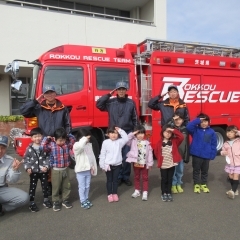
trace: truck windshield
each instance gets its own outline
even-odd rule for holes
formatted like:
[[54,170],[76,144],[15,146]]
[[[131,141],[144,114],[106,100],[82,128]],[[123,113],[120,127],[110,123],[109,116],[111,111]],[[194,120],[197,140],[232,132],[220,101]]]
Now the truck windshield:
[[43,85],[49,85],[54,86],[58,95],[68,94],[73,92],[77,92],[83,88],[83,68],[76,66],[67,67],[63,66],[49,66],[45,68],[44,73]]
[[120,81],[126,82],[129,88],[129,74],[130,70],[125,68],[110,68],[102,67],[98,67],[96,68],[97,84],[97,89],[102,90],[111,90],[115,88],[116,87],[116,83]]

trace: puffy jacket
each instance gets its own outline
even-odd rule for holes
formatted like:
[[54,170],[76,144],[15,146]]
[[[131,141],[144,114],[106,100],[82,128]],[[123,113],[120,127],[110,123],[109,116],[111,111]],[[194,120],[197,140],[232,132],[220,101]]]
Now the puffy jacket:
[[56,103],[54,107],[52,108],[46,104],[46,100],[42,101],[41,105],[37,100],[32,100],[27,102],[23,105],[21,106],[20,111],[23,116],[27,118],[36,117],[38,118],[38,126],[42,129],[44,137],[45,136],[53,136],[54,131],[58,128],[62,127],[66,130],[67,134],[71,132],[71,123],[68,109],[58,100],[56,98]]
[[179,106],[178,104],[174,110],[174,107],[170,104],[170,100],[168,97],[167,99],[163,101],[158,101],[163,98],[161,97],[163,96],[157,96],[153,98],[148,102],[148,107],[154,110],[162,112],[161,113],[161,126],[163,126],[167,123],[169,119],[173,117],[173,116],[176,111],[184,115],[184,126],[185,124],[185,127],[189,120],[189,115],[188,110],[185,103],[184,103],[182,99],[179,99]]
[[[127,157],[126,162],[137,162],[138,158],[138,154],[137,139],[132,132],[128,134],[128,136],[129,142],[128,140],[127,145],[131,146],[131,148],[129,152],[127,153]],[[147,169],[152,166],[153,166],[153,159],[152,148],[149,142],[150,141],[145,140],[146,146],[146,167]]]
[[98,99],[96,105],[97,108],[101,111],[107,111],[108,113],[109,121],[109,126],[116,126],[126,131],[127,132],[133,131],[135,125],[136,126],[138,122],[138,120],[136,108],[134,101],[130,99],[126,96],[125,98],[118,98],[118,97],[110,99],[111,95],[110,94],[106,94]]
[[217,151],[216,146],[217,148],[217,140],[215,131],[208,126],[207,128],[201,128],[200,126],[201,120],[198,118],[188,123],[187,128],[187,129],[189,133],[192,137],[192,142],[190,146],[190,154],[191,154],[195,156],[209,160],[214,160],[215,156],[216,158]]
[[[180,145],[184,139],[184,137],[182,133],[179,130],[175,129],[174,129],[173,133],[174,135],[171,140],[172,142],[172,152],[173,162],[176,163],[180,162],[182,159],[182,157],[179,152],[178,149]],[[158,164],[158,168],[161,168],[163,160],[162,151],[162,144],[163,140],[161,138],[155,146],[154,151],[154,152],[156,159],[157,157]]]
[[[222,148],[221,155],[228,156],[230,160],[230,165],[235,167],[236,166],[240,166],[240,139],[239,137],[235,139],[232,145],[232,147],[228,142],[228,141],[225,142]],[[240,136],[240,131],[238,131],[238,136]],[[226,154],[223,152],[227,152]]]
[[42,172],[41,167],[45,167],[49,169],[50,167],[50,158],[49,154],[43,151],[42,147],[40,147],[40,151],[39,156],[36,152],[32,146],[32,144],[30,144],[27,148],[24,155],[23,160],[24,158],[24,166],[25,170],[30,169],[33,171],[31,172],[43,173],[43,170]]

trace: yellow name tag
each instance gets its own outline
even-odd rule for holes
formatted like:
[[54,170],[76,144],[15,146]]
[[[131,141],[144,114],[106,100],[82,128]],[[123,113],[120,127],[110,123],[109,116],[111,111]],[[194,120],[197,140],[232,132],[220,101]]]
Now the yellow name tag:
[[106,54],[106,49],[104,48],[92,48],[92,53],[105,54]]

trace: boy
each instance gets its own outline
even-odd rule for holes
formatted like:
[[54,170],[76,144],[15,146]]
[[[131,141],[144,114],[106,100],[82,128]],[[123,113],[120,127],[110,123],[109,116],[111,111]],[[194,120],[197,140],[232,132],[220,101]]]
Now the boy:
[[[194,193],[200,193],[201,189],[205,193],[210,193],[208,186],[207,188],[208,173],[209,165],[209,161],[215,159],[217,152],[216,148],[217,146],[217,140],[216,135],[214,130],[210,128],[210,119],[208,115],[202,113],[197,116],[196,119],[188,123],[187,128],[188,131],[192,137],[192,142],[190,146],[190,153],[192,156],[193,175],[194,185]],[[201,173],[201,181],[200,178],[200,171]]]
[[37,206],[34,201],[35,197],[35,192],[37,185],[38,179],[40,179],[44,198],[43,202],[43,206],[47,208],[51,208],[53,206],[52,205],[48,198],[48,181],[49,159],[49,155],[45,152],[43,150],[41,146],[42,136],[42,130],[39,128],[33,128],[30,133],[31,138],[32,142],[27,148],[24,157],[24,167],[30,177],[30,189],[29,187],[30,202],[29,209],[33,212],[38,212],[39,210]]
[[70,134],[68,136],[65,128],[59,128],[54,131],[54,138],[49,136],[44,138],[41,145],[42,145],[45,152],[51,152],[50,164],[52,168],[52,191],[53,211],[61,211],[60,204],[60,200],[59,191],[63,192],[62,193],[62,205],[68,209],[72,208],[72,204],[68,200],[70,195],[71,189],[69,178],[69,171],[68,167],[70,163],[69,156],[74,144],[75,140],[74,136]]
[[184,138],[183,142],[180,145],[178,149],[180,154],[182,157],[182,159],[175,168],[175,171],[173,176],[172,187],[172,193],[176,194],[179,193],[183,193],[184,191],[181,186],[182,184],[182,180],[184,165],[184,163],[188,163],[189,161],[189,139],[187,130],[184,124],[184,115],[180,112],[176,111],[171,121],[171,125],[176,129],[177,129],[183,134]]

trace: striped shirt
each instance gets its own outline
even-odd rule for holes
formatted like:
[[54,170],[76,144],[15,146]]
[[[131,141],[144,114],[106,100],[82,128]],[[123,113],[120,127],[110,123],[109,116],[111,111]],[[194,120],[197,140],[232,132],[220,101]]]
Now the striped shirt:
[[173,162],[172,151],[172,146],[167,145],[163,147],[162,145],[162,150],[163,162],[161,168],[164,169],[170,168],[177,165],[178,164]]

